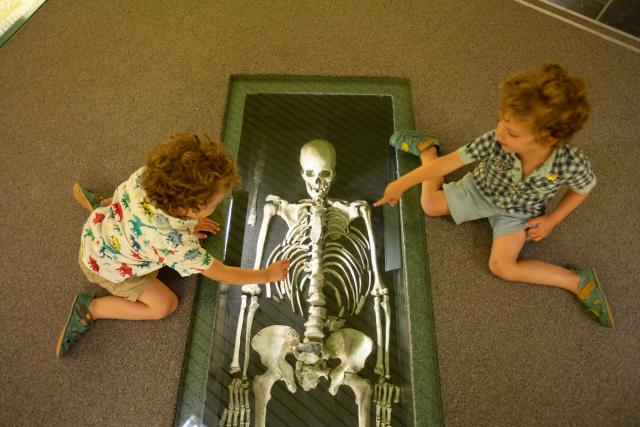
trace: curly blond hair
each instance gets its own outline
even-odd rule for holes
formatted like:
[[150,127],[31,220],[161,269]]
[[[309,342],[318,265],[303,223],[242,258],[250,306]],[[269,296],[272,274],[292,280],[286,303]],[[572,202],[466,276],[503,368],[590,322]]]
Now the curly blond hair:
[[502,113],[509,112],[528,125],[538,140],[545,140],[549,137],[555,138],[561,143],[568,142],[573,135],[582,128],[590,113],[590,107],[586,99],[586,86],[581,78],[570,75],[563,67],[556,63],[548,63],[537,69],[517,73],[506,78],[499,86],[500,94],[500,108]]
[[171,137],[150,151],[147,155],[145,161],[145,169],[142,176],[142,186],[146,192],[151,203],[172,216],[178,216],[186,210],[198,211],[210,203],[214,196],[240,187],[240,178],[234,162],[230,157],[220,141],[215,141],[206,135],[202,134],[181,133]]

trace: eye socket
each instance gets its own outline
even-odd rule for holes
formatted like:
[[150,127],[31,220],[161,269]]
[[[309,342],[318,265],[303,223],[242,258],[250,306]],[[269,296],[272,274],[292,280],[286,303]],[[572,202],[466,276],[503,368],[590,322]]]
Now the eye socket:
[[332,172],[329,170],[323,170],[316,174],[314,170],[305,170],[303,174],[307,177],[313,177],[317,176],[323,178],[328,178],[332,176]]

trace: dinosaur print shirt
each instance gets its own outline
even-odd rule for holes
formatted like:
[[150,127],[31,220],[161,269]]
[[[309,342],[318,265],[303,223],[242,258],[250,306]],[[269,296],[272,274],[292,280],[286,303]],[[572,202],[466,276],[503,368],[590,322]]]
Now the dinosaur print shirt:
[[211,265],[213,259],[201,246],[193,230],[197,223],[197,219],[173,217],[150,204],[146,192],[141,185],[144,166],[131,175],[129,179],[118,186],[114,193],[111,205],[94,210],[85,224],[83,229],[81,245],[81,258],[86,266],[110,282],[119,283],[133,277],[139,277],[166,266],[175,270],[182,276],[186,276],[204,271]]

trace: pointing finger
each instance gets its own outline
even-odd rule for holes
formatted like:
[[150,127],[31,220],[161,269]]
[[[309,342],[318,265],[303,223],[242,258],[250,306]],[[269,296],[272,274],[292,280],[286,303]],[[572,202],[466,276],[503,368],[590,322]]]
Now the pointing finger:
[[376,207],[383,205],[387,202],[387,201],[384,197],[378,200],[379,201],[374,202],[373,206]]

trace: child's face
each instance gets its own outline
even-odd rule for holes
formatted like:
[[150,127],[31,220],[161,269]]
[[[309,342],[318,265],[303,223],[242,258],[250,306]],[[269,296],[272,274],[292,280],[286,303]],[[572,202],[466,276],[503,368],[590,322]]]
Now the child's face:
[[213,197],[209,203],[199,211],[195,211],[189,210],[187,216],[192,218],[201,219],[209,217],[215,210],[219,203],[223,200],[229,195],[229,191],[227,189],[223,189]]
[[545,149],[554,144],[552,141],[544,142],[539,141],[528,125],[522,120],[514,116],[508,111],[502,111],[500,114],[500,119],[497,126],[496,133],[498,141],[505,152],[517,154]]

